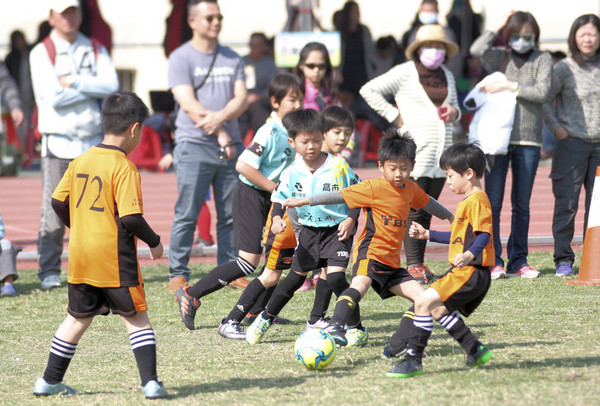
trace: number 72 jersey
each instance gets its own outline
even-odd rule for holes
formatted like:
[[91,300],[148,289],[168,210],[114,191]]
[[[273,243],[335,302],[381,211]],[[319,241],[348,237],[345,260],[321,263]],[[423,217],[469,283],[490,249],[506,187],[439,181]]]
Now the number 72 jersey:
[[121,217],[134,214],[143,214],[143,207],[140,176],[136,166],[127,158],[125,152],[119,148],[101,144],[91,148],[79,157],[72,161],[51,198],[64,202],[69,199],[70,228],[69,245],[69,261],[68,282],[75,284],[84,283],[99,287],[117,287],[136,286],[142,282],[137,261],[136,240],[132,233],[127,230],[122,222]]

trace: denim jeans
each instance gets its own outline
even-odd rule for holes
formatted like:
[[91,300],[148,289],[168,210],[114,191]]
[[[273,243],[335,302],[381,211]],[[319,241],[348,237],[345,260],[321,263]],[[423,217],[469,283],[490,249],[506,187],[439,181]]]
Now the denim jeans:
[[[174,149],[174,165],[178,186],[178,198],[175,205],[175,210],[169,248],[169,264],[170,278],[182,276],[189,280],[190,270],[188,266],[195,230],[199,214],[210,186],[213,185],[213,190],[217,215],[218,264],[226,263],[237,258],[237,249],[234,244],[233,233],[232,201],[234,192],[238,184],[238,174],[235,169],[235,160],[229,161],[218,158],[218,146],[188,142],[177,143]],[[243,149],[242,144],[236,144],[239,156]]]
[[511,228],[507,246],[508,263],[506,268],[507,272],[514,272],[523,266],[527,265],[528,245],[528,236],[530,217],[530,200],[534,181],[540,158],[540,147],[511,145],[506,155],[494,155],[492,169],[485,174],[485,190],[488,195],[492,208],[493,236],[496,260],[494,264],[503,266],[504,262],[501,257],[502,249],[500,238],[500,216],[504,195],[506,180],[509,164],[512,168],[512,184],[511,199],[512,207]]

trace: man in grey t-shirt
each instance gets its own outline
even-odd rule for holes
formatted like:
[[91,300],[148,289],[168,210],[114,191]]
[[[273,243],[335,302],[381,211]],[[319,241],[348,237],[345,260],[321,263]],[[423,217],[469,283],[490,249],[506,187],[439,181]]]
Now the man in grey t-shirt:
[[211,184],[213,188],[217,213],[218,264],[225,263],[236,258],[237,250],[233,241],[232,197],[238,181],[234,163],[243,149],[237,119],[246,107],[246,92],[243,62],[234,51],[218,44],[217,39],[221,29],[222,15],[216,0],[197,0],[188,5],[188,21],[193,33],[192,39],[178,48],[170,55],[168,77],[169,86],[180,107],[176,119],[174,158],[174,166],[178,183],[178,198],[176,203],[169,250],[170,281],[168,289],[173,291],[186,285],[190,274],[188,264],[198,215]]

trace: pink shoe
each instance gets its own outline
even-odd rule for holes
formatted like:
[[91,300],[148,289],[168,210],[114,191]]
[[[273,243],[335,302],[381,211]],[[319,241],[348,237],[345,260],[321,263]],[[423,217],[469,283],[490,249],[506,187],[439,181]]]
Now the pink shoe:
[[314,287],[316,287],[319,279],[320,277],[321,271],[314,273],[314,275],[310,278],[311,280],[311,285]]
[[497,265],[491,268],[491,279],[493,280],[501,278],[506,278],[507,276],[504,267],[500,265]]
[[515,277],[519,276],[523,278],[536,278],[540,276],[540,272],[535,269],[529,265],[524,265],[515,272],[513,273],[507,273],[507,276],[511,277]]
[[311,282],[310,284],[309,278],[306,278],[304,282],[298,290],[299,291],[308,291],[312,289]]

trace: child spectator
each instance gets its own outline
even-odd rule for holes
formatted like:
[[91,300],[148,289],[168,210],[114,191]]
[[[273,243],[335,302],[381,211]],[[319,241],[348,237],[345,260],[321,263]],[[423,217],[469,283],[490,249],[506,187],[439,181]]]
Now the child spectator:
[[474,144],[455,144],[447,149],[440,158],[440,166],[446,171],[448,186],[454,193],[466,196],[458,205],[450,233],[424,229],[420,224],[413,222],[409,231],[411,237],[450,244],[448,258],[451,265],[451,269],[415,299],[414,310],[414,320],[409,337],[407,350],[404,359],[386,374],[390,377],[405,378],[422,374],[422,355],[433,329],[434,317],[464,349],[467,354],[466,366],[470,368],[485,364],[493,357],[491,351],[476,338],[460,317],[459,312],[467,317],[477,308],[484,298],[489,288],[491,280],[490,268],[495,264],[494,248],[492,240],[492,214],[490,202],[486,194],[482,189],[480,180],[486,168],[486,159],[484,153]]
[[0,281],[2,285],[0,292],[1,296],[15,296],[19,295],[13,284],[13,283],[18,277],[16,267],[16,254],[17,252],[10,240],[4,238],[5,234],[5,230],[1,215],[0,217]]
[[136,148],[141,139],[143,123],[149,114],[148,109],[136,94],[129,92],[118,92],[110,95],[104,101],[101,121],[104,137],[102,143],[90,149],[72,161],[52,196],[52,206],[63,223],[70,228],[68,286],[68,315],[54,335],[44,376],[37,379],[33,391],[35,396],[71,395],[77,392],[62,382],[79,340],[97,315],[118,314],[126,327],[137,363],[145,396],[150,399],[166,397],[166,390],[157,377],[155,335],[148,317],[142,277],[137,259],[136,236],[149,245],[151,259],[162,257],[163,248],[160,238],[144,220],[140,178],[137,167],[125,156]]

